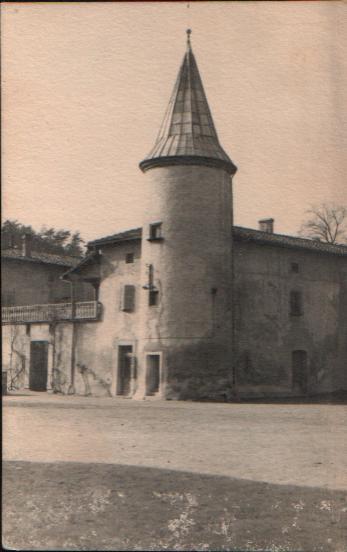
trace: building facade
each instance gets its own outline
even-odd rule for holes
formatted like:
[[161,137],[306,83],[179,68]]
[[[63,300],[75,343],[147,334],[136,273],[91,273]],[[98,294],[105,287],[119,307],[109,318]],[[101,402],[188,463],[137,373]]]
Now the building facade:
[[[72,291],[69,317],[65,319],[56,311],[54,320],[6,319],[4,330],[9,343],[15,326],[15,350],[11,352],[11,371],[21,354],[26,358],[26,368],[19,385],[30,386],[30,374],[41,373],[41,386],[58,392],[132,397],[136,398],[155,397],[170,399],[205,399],[228,400],[235,394],[250,397],[298,396],[347,390],[347,247],[274,234],[272,219],[260,221],[260,231],[233,226],[232,180],[237,168],[220,145],[188,35],[187,48],[160,132],[151,153],[140,163],[147,197],[142,222],[138,228],[89,242],[87,257],[62,275]],[[82,284],[93,294],[94,316],[86,316],[75,294]]]

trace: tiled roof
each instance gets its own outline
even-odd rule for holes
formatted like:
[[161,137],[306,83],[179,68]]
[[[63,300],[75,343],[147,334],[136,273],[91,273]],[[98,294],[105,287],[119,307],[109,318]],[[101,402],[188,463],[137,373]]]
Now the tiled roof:
[[79,263],[74,266],[64,273],[61,277],[64,281],[70,279],[68,278],[69,274],[79,272],[81,268],[83,268],[82,269],[91,264],[97,263],[100,259],[100,255],[98,251],[94,251],[87,253],[85,257],[80,260]]
[[1,257],[4,259],[13,259],[23,261],[56,265],[68,267],[72,267],[78,264],[80,258],[76,257],[54,254],[42,252],[37,252],[33,251],[30,256],[23,256],[20,249],[6,249],[1,251]]
[[136,228],[121,232],[108,236],[101,238],[88,242],[88,246],[92,247],[96,247],[99,245],[104,245],[108,243],[113,243],[132,240],[141,239],[142,233],[142,228]]
[[250,241],[261,244],[268,245],[290,248],[309,250],[322,253],[328,253],[343,256],[347,256],[347,246],[343,245],[331,244],[297,237],[265,232],[253,229],[236,226],[234,226],[233,231],[234,240]]
[[[330,244],[302,238],[298,237],[269,233],[249,228],[234,226],[233,231],[233,236],[236,241],[251,241],[259,244],[315,251],[317,252],[333,254],[341,256],[347,256],[347,246],[343,245]],[[125,241],[138,240],[142,237],[142,228],[135,228],[92,241],[88,243],[89,246],[94,247],[102,245],[117,243]]]
[[140,164],[141,169],[144,170],[158,164],[187,163],[196,163],[197,158],[203,164],[222,166],[229,172],[233,174],[236,168],[220,144],[209,107],[195,58],[191,48],[188,34],[187,50],[183,59],[170,101],[155,144],[148,156]]

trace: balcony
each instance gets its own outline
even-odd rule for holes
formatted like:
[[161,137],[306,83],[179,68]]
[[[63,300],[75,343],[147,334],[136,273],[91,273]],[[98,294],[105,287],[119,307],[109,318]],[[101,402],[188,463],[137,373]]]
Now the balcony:
[[56,321],[86,321],[99,320],[101,313],[101,304],[96,301],[90,301],[86,302],[75,302],[75,314],[73,318],[72,303],[64,303],[37,305],[6,307],[2,307],[2,323],[5,324],[41,323],[45,322],[50,323]]

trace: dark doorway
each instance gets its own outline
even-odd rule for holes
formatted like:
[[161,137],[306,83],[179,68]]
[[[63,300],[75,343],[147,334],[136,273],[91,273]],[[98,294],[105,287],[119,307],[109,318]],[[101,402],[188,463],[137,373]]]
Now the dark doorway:
[[30,345],[30,363],[29,382],[29,386],[30,390],[37,391],[46,391],[47,387],[48,365],[48,341],[32,341]]
[[294,393],[301,394],[306,394],[308,389],[308,380],[307,359],[307,355],[306,351],[302,350],[297,350],[292,352],[292,388]]
[[147,377],[146,386],[147,390],[146,395],[153,395],[159,391],[160,383],[160,354],[147,354]]
[[129,395],[131,388],[131,360],[133,349],[132,345],[126,345],[124,346],[119,346],[118,351],[118,389],[117,394],[122,395]]

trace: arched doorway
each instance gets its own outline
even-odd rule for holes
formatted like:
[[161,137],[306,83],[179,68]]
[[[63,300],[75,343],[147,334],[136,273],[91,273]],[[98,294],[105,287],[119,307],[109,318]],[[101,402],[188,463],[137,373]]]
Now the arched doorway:
[[308,375],[307,356],[307,352],[303,350],[296,350],[292,352],[292,389],[293,393],[302,395],[307,393],[308,389]]
[[160,363],[161,365],[161,355],[158,353],[151,354],[146,354],[146,395],[157,395],[160,389],[161,375]]

